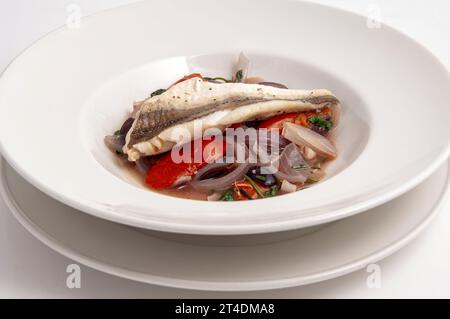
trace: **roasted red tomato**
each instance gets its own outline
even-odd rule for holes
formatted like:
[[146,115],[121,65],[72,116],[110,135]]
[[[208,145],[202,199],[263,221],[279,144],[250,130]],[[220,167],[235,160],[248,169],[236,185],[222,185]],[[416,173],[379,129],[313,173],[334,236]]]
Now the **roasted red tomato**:
[[241,123],[236,123],[231,125],[227,128],[231,128],[236,129],[241,127],[244,125]]
[[332,114],[332,110],[328,107],[325,107],[321,109],[316,111],[303,112],[295,113],[289,113],[278,115],[268,119],[261,122],[258,128],[273,129],[277,129],[282,130],[284,123],[288,122],[292,122],[299,125],[309,128],[313,125],[309,120],[309,119],[316,116],[321,116],[325,118],[330,118]]
[[240,182],[235,182],[233,185],[233,196],[234,200],[244,200],[257,199],[258,195],[256,191],[252,185],[247,181],[242,181]]
[[[145,182],[149,187],[156,189],[162,189],[176,186],[192,176],[203,166],[219,158],[224,156],[226,144],[221,140],[210,140],[192,141],[190,147],[191,152],[189,161],[182,161],[179,163],[174,160],[170,151],[166,154],[151,167],[147,173]],[[180,149],[179,156],[183,157],[183,149]]]
[[[259,196],[253,185],[250,182],[246,181],[238,181],[233,184],[233,196],[234,200],[248,200],[257,199]],[[261,192],[265,192],[269,190],[269,188],[255,181],[255,183]]]
[[266,120],[262,121],[258,127],[260,129],[277,129],[281,130],[283,127],[284,123],[289,122],[294,122],[294,121],[298,115],[298,113],[287,113],[285,114],[280,114]]

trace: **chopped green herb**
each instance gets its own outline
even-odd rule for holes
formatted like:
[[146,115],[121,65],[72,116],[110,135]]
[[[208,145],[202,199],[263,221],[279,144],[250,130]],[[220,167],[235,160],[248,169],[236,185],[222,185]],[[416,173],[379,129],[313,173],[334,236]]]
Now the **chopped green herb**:
[[223,201],[234,201],[233,194],[233,190],[229,189],[231,190],[228,190],[221,196],[220,200]]
[[226,82],[231,82],[231,81],[226,79],[222,77],[214,77],[213,80],[220,80]]
[[270,197],[275,196],[278,192],[279,189],[277,185],[275,185],[271,187],[269,191],[264,192],[265,197]]
[[298,164],[290,166],[294,169],[311,169],[316,170],[314,169],[319,169],[321,168],[320,165],[316,166],[309,166],[305,164]]
[[319,181],[320,180],[318,180],[314,178],[310,177],[304,182],[309,184],[311,183],[315,183]]
[[253,177],[258,180],[264,182],[267,180],[266,177],[267,176],[261,175],[256,175]]
[[310,167],[308,165],[304,164],[297,164],[290,166],[294,169],[309,169]]
[[263,198],[265,197],[259,186],[247,175],[244,175],[244,177],[253,187],[259,196]]
[[165,89],[159,89],[151,93],[151,97],[153,97],[161,94],[165,92],[167,90]]
[[239,70],[236,72],[235,81],[236,82],[242,82],[243,76],[243,70]]
[[333,124],[330,120],[326,120],[320,116],[316,116],[309,118],[309,122],[319,127],[325,128],[325,129],[329,130],[332,128]]
[[226,82],[231,82],[231,81],[226,79],[222,77],[204,77],[205,80],[221,81],[225,82],[228,83]]
[[118,136],[122,134],[121,133],[120,130],[118,130],[114,132],[114,136]]

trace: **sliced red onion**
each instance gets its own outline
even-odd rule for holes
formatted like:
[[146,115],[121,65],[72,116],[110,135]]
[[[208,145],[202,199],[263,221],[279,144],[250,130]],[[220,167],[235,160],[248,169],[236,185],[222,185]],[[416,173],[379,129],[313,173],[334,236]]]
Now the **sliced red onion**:
[[282,180],[286,180],[292,183],[304,183],[309,176],[311,175],[312,171],[310,167],[306,162],[302,156],[300,151],[295,144],[291,143],[284,149],[279,158],[278,163],[279,167],[277,172],[274,173],[276,177]]
[[256,151],[258,160],[257,165],[260,166],[265,167],[265,171],[270,172],[276,171],[276,169],[268,167],[274,162],[277,161],[285,147],[291,143],[291,142],[286,139],[277,132],[279,131],[272,130],[263,134],[262,130],[258,130],[258,149],[256,149],[256,145],[252,145],[250,148],[254,155]]
[[278,148],[280,152],[289,144],[291,143],[291,142],[282,136],[278,134],[273,134],[273,132],[269,132],[266,134],[262,134],[259,129],[258,132],[258,145],[264,147],[266,147],[268,151],[271,151],[277,148]]
[[187,175],[186,176],[182,176],[177,179],[171,187],[174,188],[175,188],[182,185],[186,184],[192,180],[192,177]]
[[105,145],[114,153],[116,152],[123,153],[122,149],[125,144],[125,137],[122,135],[109,135],[104,138]]
[[249,147],[257,142],[259,146],[267,147],[269,151],[272,149],[278,148],[281,150],[287,145],[291,142],[286,139],[278,133],[278,131],[265,130],[264,135],[262,129],[257,129],[253,127],[248,127],[242,124],[242,126],[234,130],[234,132],[227,132],[227,139],[231,140],[234,138],[235,142],[238,141],[245,141],[245,144]]
[[151,157],[140,157],[135,163],[137,169],[142,175],[146,175],[149,169],[155,164],[156,160],[152,160]]
[[236,168],[225,176],[217,178],[209,178],[202,180],[201,178],[212,171],[216,171],[219,169],[223,169],[231,165],[228,163],[211,163],[199,170],[190,183],[192,187],[197,190],[205,192],[214,191],[222,191],[230,188],[231,185],[236,181],[242,179],[247,172],[250,168],[252,164],[246,163],[240,163],[236,164]]
[[123,123],[120,129],[120,134],[125,136],[131,128],[134,121],[135,120],[131,117],[130,117]]
[[262,85],[275,87],[277,88],[288,89],[288,87],[283,84],[275,82],[260,82],[257,84]]
[[309,129],[302,126],[287,122],[283,125],[282,135],[287,139],[296,144],[300,146],[305,146],[310,148],[318,154],[323,157],[330,159],[335,159],[337,156],[337,151],[334,145],[325,137]]

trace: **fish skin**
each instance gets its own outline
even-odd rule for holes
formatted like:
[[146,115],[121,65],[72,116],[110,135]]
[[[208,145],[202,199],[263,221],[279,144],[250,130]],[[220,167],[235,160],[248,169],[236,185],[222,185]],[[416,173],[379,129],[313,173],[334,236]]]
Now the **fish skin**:
[[165,129],[178,124],[194,120],[208,115],[214,112],[222,110],[231,106],[236,107],[253,103],[263,102],[263,99],[257,99],[245,98],[243,99],[231,98],[224,101],[212,103],[193,109],[166,109],[162,107],[150,111],[139,118],[130,135],[128,146],[135,144],[153,137],[159,134]]
[[[242,122],[250,119],[259,118],[263,119],[279,113],[311,110],[320,108],[326,105],[339,103],[338,99],[328,90],[297,90],[277,88],[255,84],[233,83],[216,84],[204,81],[198,78],[194,78],[175,85],[162,94],[148,99],[142,103],[131,128],[126,137],[126,143],[123,150],[128,156],[130,161],[135,161],[142,155],[153,155],[169,150],[176,142],[167,137],[169,132],[177,127],[192,127],[192,122],[204,119],[207,124],[207,119],[212,117],[216,113],[223,116],[216,120],[218,129],[222,129],[238,121]],[[203,130],[214,125],[209,122]]]

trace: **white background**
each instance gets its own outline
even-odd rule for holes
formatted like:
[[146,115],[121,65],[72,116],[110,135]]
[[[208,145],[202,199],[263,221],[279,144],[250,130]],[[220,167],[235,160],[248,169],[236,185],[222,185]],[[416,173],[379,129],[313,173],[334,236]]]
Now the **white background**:
[[[245,293],[219,293],[183,290],[153,286],[114,277],[82,266],[82,289],[67,289],[66,284],[66,268],[72,261],[54,252],[33,238],[14,218],[0,198],[0,298],[45,298],[49,297],[70,298],[120,297],[125,298],[155,297],[162,298],[204,298],[208,297],[239,298],[265,297],[282,298],[390,298],[401,297],[450,298],[450,201],[448,201],[438,216],[427,230],[413,242],[401,251],[379,263],[382,269],[382,285],[380,289],[370,289],[365,286],[368,273],[363,270],[349,275],[325,282],[301,287],[269,291]],[[67,15],[66,8],[71,3],[76,3],[81,6],[83,15],[87,15],[101,10],[136,1],[126,0],[0,0],[0,73],[11,60],[26,47],[41,36],[65,23]],[[450,2],[445,0],[394,0],[376,1],[354,0],[322,0],[316,1],[353,11],[366,15],[379,9],[382,21],[408,34],[426,46],[449,68],[450,62]]]

